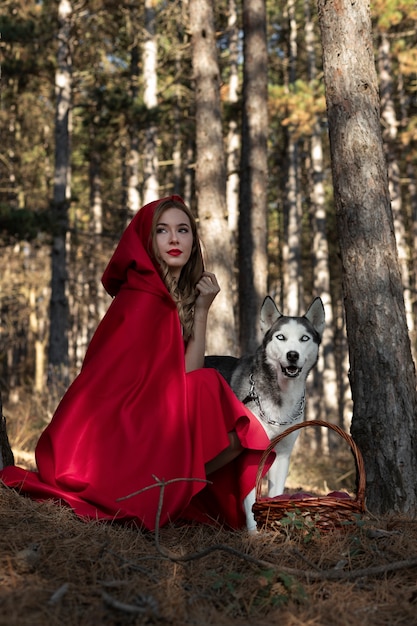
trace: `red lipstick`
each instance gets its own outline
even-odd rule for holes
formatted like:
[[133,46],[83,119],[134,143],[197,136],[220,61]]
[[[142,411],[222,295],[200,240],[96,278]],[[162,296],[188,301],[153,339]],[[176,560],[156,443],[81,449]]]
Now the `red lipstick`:
[[182,251],[178,249],[172,249],[168,251],[168,254],[171,256],[178,256],[182,254]]

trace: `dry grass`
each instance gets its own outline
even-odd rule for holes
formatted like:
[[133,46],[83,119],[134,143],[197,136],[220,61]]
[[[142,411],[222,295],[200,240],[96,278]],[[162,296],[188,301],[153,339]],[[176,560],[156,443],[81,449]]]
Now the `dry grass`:
[[[369,514],[342,532],[320,533],[305,525],[291,524],[278,532],[263,532],[252,538],[244,532],[230,532],[218,527],[188,526],[164,528],[158,533],[146,533],[137,528],[105,523],[83,522],[67,509],[51,502],[39,503],[32,501],[5,487],[0,488],[0,626],[79,626],[159,624],[181,625],[332,626],[412,626],[417,623],[417,521],[393,516],[375,520]],[[324,458],[302,453],[299,446],[293,461],[289,482],[293,488],[325,490],[329,488],[349,487],[352,478],[349,455],[341,451],[330,465]],[[11,424],[10,440],[15,445],[16,426]]]
[[116,525],[80,521],[66,508],[50,503],[35,503],[4,487],[0,491],[0,624],[11,626],[82,626],[144,624],[282,625],[387,626],[416,624],[417,592],[416,580],[417,554],[417,523],[403,519],[366,520],[345,532],[311,536],[302,531],[289,530],[284,533],[262,533],[250,539],[245,532],[230,532],[214,527],[194,526],[166,528],[155,534]]

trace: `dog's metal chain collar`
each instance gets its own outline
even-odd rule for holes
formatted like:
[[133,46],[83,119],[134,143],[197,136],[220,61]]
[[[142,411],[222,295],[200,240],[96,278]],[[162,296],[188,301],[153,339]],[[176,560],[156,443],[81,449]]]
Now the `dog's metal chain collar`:
[[250,383],[250,389],[248,394],[243,401],[244,405],[248,403],[252,400],[257,404],[259,411],[259,415],[262,420],[269,424],[274,425],[290,425],[297,421],[304,414],[305,404],[305,395],[304,393],[295,409],[292,416],[288,420],[284,421],[278,421],[270,419],[265,413],[262,407],[261,400],[256,390],[254,376],[252,372],[249,377]]

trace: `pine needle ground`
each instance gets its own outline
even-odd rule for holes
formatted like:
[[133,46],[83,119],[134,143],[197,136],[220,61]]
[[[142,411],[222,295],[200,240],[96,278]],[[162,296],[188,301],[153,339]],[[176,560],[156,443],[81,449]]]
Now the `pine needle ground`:
[[51,502],[36,503],[3,486],[0,490],[0,624],[10,626],[79,626],[152,624],[193,625],[253,625],[356,626],[388,626],[417,624],[417,521],[398,518],[374,519],[370,516],[343,532],[338,531],[321,535],[294,528],[279,532],[265,532],[251,538],[244,532],[231,532],[220,527],[184,526],[166,528],[155,534],[132,527],[80,520],[68,509]]

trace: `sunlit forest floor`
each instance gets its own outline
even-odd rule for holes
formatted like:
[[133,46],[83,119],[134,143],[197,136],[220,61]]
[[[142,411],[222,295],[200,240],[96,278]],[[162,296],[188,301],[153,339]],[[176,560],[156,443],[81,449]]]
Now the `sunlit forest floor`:
[[[155,624],[190,625],[235,625],[372,626],[417,625],[417,521],[397,516],[375,517],[368,513],[340,530],[325,532],[304,521],[297,520],[249,537],[245,531],[232,532],[220,527],[182,526],[165,528],[154,534],[136,528],[107,523],[83,522],[67,509],[51,502],[41,503],[34,502],[3,486],[0,491],[0,624],[10,626],[79,626]],[[298,445],[293,456],[288,483],[288,489],[325,493],[331,489],[352,489],[355,478],[349,451],[326,456],[313,453]],[[30,415],[28,400],[15,405],[5,404],[4,411],[17,464],[32,468],[34,445],[44,424],[37,408]]]

